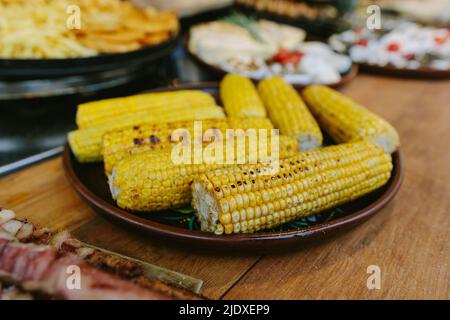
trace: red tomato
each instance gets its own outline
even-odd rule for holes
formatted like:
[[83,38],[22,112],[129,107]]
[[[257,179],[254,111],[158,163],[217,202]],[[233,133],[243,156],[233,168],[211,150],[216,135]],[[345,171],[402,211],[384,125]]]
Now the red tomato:
[[282,47],[272,59],[284,65],[290,63],[295,64],[295,65],[299,63],[301,58],[304,54],[304,53],[300,51],[296,52],[290,52],[287,50],[283,48]]
[[290,60],[287,62],[294,63],[292,64],[297,65],[300,61],[301,59],[304,55],[304,53],[300,51],[296,52],[291,53],[291,57],[287,60]]
[[407,60],[410,60],[408,61],[414,60],[415,56],[414,54],[410,53],[411,54],[406,54],[402,56]]
[[362,38],[355,42],[356,45],[362,46],[366,47],[368,43],[368,40],[364,38]]
[[437,45],[441,45],[445,43],[450,37],[449,35],[445,36],[436,36],[435,35],[434,40]]
[[284,60],[288,58],[290,54],[289,51],[283,48],[281,48],[275,55],[273,59],[278,62],[282,63]]
[[392,43],[388,44],[388,45],[386,49],[391,52],[395,52],[399,51],[400,47],[401,46],[397,43]]

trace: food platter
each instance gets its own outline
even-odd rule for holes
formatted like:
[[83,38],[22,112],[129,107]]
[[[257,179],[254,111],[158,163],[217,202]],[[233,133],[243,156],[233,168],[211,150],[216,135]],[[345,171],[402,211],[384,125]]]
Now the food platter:
[[333,87],[337,87],[351,80],[356,76],[358,67],[353,65],[349,57],[334,52],[329,45],[319,41],[305,40],[309,37],[303,29],[265,19],[256,19],[242,14],[234,13],[222,19],[192,26],[185,42],[185,49],[194,60],[209,71],[221,75],[228,73],[239,73],[255,81],[277,75],[282,77],[292,85],[298,88],[302,88],[309,84],[323,84]]
[[[75,157],[67,144],[63,156],[63,165],[67,178],[74,188],[82,197],[97,213],[121,226],[136,230],[153,237],[175,243],[210,249],[235,250],[239,247],[239,252],[249,250],[263,252],[282,250],[291,250],[299,247],[312,240],[321,240],[333,234],[345,231],[363,222],[381,210],[396,194],[401,184],[403,176],[403,165],[400,151],[396,151],[393,155],[393,169],[391,177],[386,185],[363,197],[334,209],[323,212],[311,217],[288,223],[271,230],[252,234],[224,235],[216,235],[199,231],[191,208],[174,209],[162,212],[134,213],[119,208],[112,200],[105,176],[102,163],[80,164]],[[218,97],[218,83],[205,83],[198,84],[182,85],[170,88],[157,89],[156,91],[170,91],[188,89],[203,90]]]
[[[185,45],[185,48],[191,58],[199,64],[210,71],[214,72],[217,75],[224,76],[227,72],[227,71],[217,66],[211,64],[205,61],[200,57],[189,49],[187,45],[188,40]],[[359,68],[357,64],[352,64],[352,66],[347,73],[341,75],[341,80],[338,82],[328,84],[326,85],[333,88],[337,88],[346,84],[355,78],[358,73]],[[294,84],[292,85],[297,89],[302,89],[306,85]],[[255,81],[258,81],[258,79],[251,79]]]
[[102,72],[119,69],[121,69],[125,66],[131,67],[150,62],[170,53],[176,47],[178,40],[178,35],[174,35],[171,39],[159,44],[145,47],[137,50],[124,53],[106,54],[102,54],[97,56],[78,58],[56,59],[0,59],[0,78],[7,79],[27,79],[58,78],[72,76],[77,76]]
[[[302,28],[313,35],[325,37],[329,36],[337,30],[341,30],[342,31],[348,29],[350,25],[346,20],[338,17],[319,17],[314,19],[310,19],[306,17],[293,17],[265,10],[258,10],[251,6],[245,5],[238,2],[236,5],[241,11],[250,15],[255,15],[260,18],[263,18],[282,23]],[[321,5],[332,5],[334,1],[324,0],[326,1],[314,1]]]
[[393,156],[394,167],[392,176],[387,185],[366,196],[339,208],[340,213],[336,219],[329,217],[337,211],[333,210],[320,215],[323,222],[315,223],[305,227],[288,227],[272,231],[238,235],[224,235],[220,236],[196,230],[192,230],[180,223],[175,223],[174,220],[183,220],[178,216],[185,214],[187,219],[191,219],[188,213],[177,211],[139,215],[121,209],[115,205],[110,195],[106,180],[104,176],[102,164],[81,164],[76,161],[69,147],[66,145],[63,157],[64,168],[69,181],[75,189],[92,208],[100,215],[122,226],[137,230],[151,236],[184,244],[213,249],[222,249],[257,250],[261,252],[275,251],[281,249],[293,249],[311,240],[321,240],[333,234],[347,230],[365,221],[378,212],[394,197],[400,186],[402,179],[402,158],[399,150]]
[[[87,74],[113,70],[121,66],[136,65],[156,58],[167,52],[163,49],[172,48],[178,38],[179,22],[174,12],[159,10],[150,6],[140,8],[131,3],[118,0],[107,0],[103,1],[89,0],[77,1],[54,0],[50,1],[8,1],[0,3],[0,9],[4,15],[0,48],[0,78],[4,80],[20,80],[43,79]],[[15,18],[21,16],[20,22]]]
[[328,44],[337,52],[348,55],[354,63],[358,63],[362,71],[390,76],[415,78],[442,79],[450,77],[450,58],[448,54],[450,34],[447,28],[438,28],[420,25],[412,22],[399,19],[387,19],[385,32],[377,31],[373,32],[362,26],[347,30],[341,33],[336,33],[328,39]]

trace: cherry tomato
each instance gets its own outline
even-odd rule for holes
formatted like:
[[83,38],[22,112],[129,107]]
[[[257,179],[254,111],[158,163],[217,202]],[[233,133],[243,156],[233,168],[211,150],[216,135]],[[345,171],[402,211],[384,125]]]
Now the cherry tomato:
[[294,52],[290,52],[282,47],[277,53],[274,57],[273,60],[274,60],[284,65],[289,63],[297,65],[300,61],[301,57],[303,57],[304,53],[300,51]]
[[355,42],[356,45],[367,47],[368,43],[368,40],[364,38],[362,38]]
[[446,35],[448,36],[436,36],[434,37],[434,41],[437,45],[441,45],[445,43],[450,37],[450,35]]
[[407,54],[403,55],[404,59],[405,59],[409,61],[413,60],[415,59],[415,55],[411,53],[409,54]]
[[393,42],[393,43],[388,44],[387,49],[390,52],[395,52],[399,51],[400,47],[401,46],[397,43]]
[[273,59],[278,62],[282,62],[289,57],[290,54],[289,51],[283,48],[281,48],[275,55]]

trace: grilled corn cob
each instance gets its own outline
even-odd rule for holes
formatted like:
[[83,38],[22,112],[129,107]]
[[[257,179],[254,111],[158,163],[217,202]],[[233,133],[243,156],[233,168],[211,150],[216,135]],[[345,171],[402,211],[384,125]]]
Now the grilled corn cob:
[[[109,177],[109,184],[112,196],[116,200],[119,207],[135,211],[153,211],[179,207],[190,203],[191,199],[190,185],[195,175],[231,165],[222,162],[194,164],[193,153],[191,155],[191,164],[178,164],[173,161],[171,149],[164,149],[157,151],[149,151],[128,157],[117,163]],[[279,135],[279,158],[285,158],[298,153],[298,146],[295,139]],[[246,148],[241,150],[235,150],[231,158],[238,159],[242,154],[248,159],[250,149]],[[268,144],[269,151],[271,147],[269,139]],[[228,155],[225,150],[224,159]]]
[[335,141],[339,143],[367,139],[372,141],[383,147],[390,153],[394,152],[400,145],[399,136],[395,129],[385,120],[338,92],[322,85],[312,85],[303,90],[303,95],[311,111],[321,125]]
[[319,126],[294,88],[280,77],[276,77],[263,80],[258,84],[258,91],[268,111],[270,117],[275,127],[279,128],[281,134],[291,136],[296,138],[302,151],[313,150],[321,146],[323,138]]
[[220,83],[220,88],[221,99],[228,117],[244,117],[246,116],[263,117],[267,116],[265,108],[252,81],[245,77],[237,74],[227,74]]
[[103,160],[101,152],[103,135],[108,132],[114,130],[149,123],[162,123],[186,120],[198,120],[219,118],[226,118],[222,108],[217,106],[212,106],[204,107],[200,106],[198,107],[193,107],[183,113],[177,113],[173,112],[169,109],[162,111],[157,114],[147,113],[132,114],[121,117],[119,121],[107,122],[97,126],[76,130],[69,133],[68,140],[70,146],[74,154],[79,162],[94,162]]
[[369,140],[327,147],[319,150],[300,153],[293,157],[280,161],[278,175],[261,175],[264,165],[255,165],[235,166],[208,172],[195,178],[192,187],[193,200],[192,205],[197,211],[197,216],[202,230],[222,234],[253,232],[274,227],[283,223],[313,214],[357,198],[385,184],[389,179],[392,168],[391,155]]
[[[108,99],[82,104],[78,106],[76,121],[79,128],[83,128],[100,125],[114,121],[120,122],[123,116],[150,113],[154,116],[155,121],[159,121],[159,113],[169,111],[173,113],[188,113],[192,107],[197,107],[201,106],[206,107],[215,105],[215,101],[213,97],[205,92],[192,90],[182,90],[178,91],[142,94],[127,97]],[[160,118],[164,121],[164,115]]]
[[[188,129],[191,137],[194,137],[194,127],[195,121],[188,121],[174,122],[163,124],[151,124],[131,127],[121,130],[112,131],[105,134],[103,138],[103,143],[102,152],[105,165],[105,170],[108,175],[117,162],[133,154],[140,153],[150,150],[159,150],[169,147],[178,141],[171,141],[171,134],[175,129],[182,128]],[[257,129],[272,129],[273,127],[269,119],[265,118],[250,117],[246,118],[209,119],[200,121],[203,132],[208,129],[217,129],[224,133],[228,129],[241,129],[245,130],[254,128]]]

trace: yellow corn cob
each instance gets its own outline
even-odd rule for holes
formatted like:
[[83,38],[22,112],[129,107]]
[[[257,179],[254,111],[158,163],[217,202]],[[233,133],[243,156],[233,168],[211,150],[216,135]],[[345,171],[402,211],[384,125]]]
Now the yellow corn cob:
[[100,125],[112,121],[120,121],[123,116],[138,113],[153,113],[157,120],[158,113],[167,109],[175,113],[198,106],[214,106],[215,102],[214,98],[205,92],[193,90],[181,90],[178,91],[141,94],[127,97],[108,99],[86,103],[78,106],[76,121],[79,128],[83,128]]
[[[139,126],[129,127],[125,129],[112,131],[105,134],[103,138],[103,143],[102,152],[105,165],[105,170],[108,175],[112,169],[117,162],[133,154],[140,153],[150,150],[158,150],[170,147],[179,141],[171,141],[171,133],[178,128],[185,128],[189,130],[190,137],[194,137],[194,121],[188,121],[174,122],[163,124],[150,124]],[[241,129],[245,130],[254,128],[257,129],[273,129],[272,124],[268,118],[247,117],[249,118],[206,119],[200,122],[203,132],[208,129],[215,128],[225,133],[226,129]]]
[[[173,159],[171,149],[162,149],[133,155],[117,163],[109,177],[110,190],[119,207],[129,210],[138,211],[153,211],[179,207],[190,203],[191,199],[190,185],[196,175],[211,170],[232,165],[225,163],[208,163],[194,164],[194,153],[191,154],[191,164],[177,164]],[[285,158],[298,153],[298,146],[295,139],[284,136],[279,136],[279,158]],[[239,159],[240,155],[249,156],[249,148],[239,150],[235,149],[231,159]],[[270,153],[270,139],[267,145]],[[225,150],[224,159],[228,155]]]
[[275,127],[279,128],[281,134],[291,136],[296,138],[302,151],[313,150],[321,146],[323,138],[319,126],[294,88],[280,77],[276,77],[263,80],[258,84],[258,91],[268,111],[270,117]]
[[385,184],[389,179],[392,168],[391,156],[374,143],[367,141],[357,142],[328,147],[318,150],[300,153],[293,157],[280,161],[278,174],[264,174],[264,165],[249,165],[228,167],[200,175],[193,180],[192,188],[193,199],[192,204],[197,211],[197,216],[202,230],[222,234],[253,232],[274,227],[283,223],[305,217],[360,197]]
[[233,117],[247,117],[245,116],[263,117],[267,116],[265,108],[252,81],[245,77],[237,74],[227,74],[221,82],[220,89],[221,99],[225,110],[228,116]]
[[383,147],[390,153],[396,150],[400,144],[398,133],[388,122],[365,108],[349,98],[334,90],[321,85],[312,85],[303,90],[303,95],[310,109],[320,124],[335,141],[339,143],[367,139],[372,141]]
[[114,130],[149,123],[162,123],[186,120],[218,119],[225,118],[223,108],[216,106],[197,106],[178,112],[171,112],[169,108],[156,114],[148,113],[132,114],[123,116],[117,121],[107,122],[97,126],[76,130],[69,133],[68,139],[71,149],[79,162],[94,162],[103,160],[101,152],[103,135],[108,132]]

